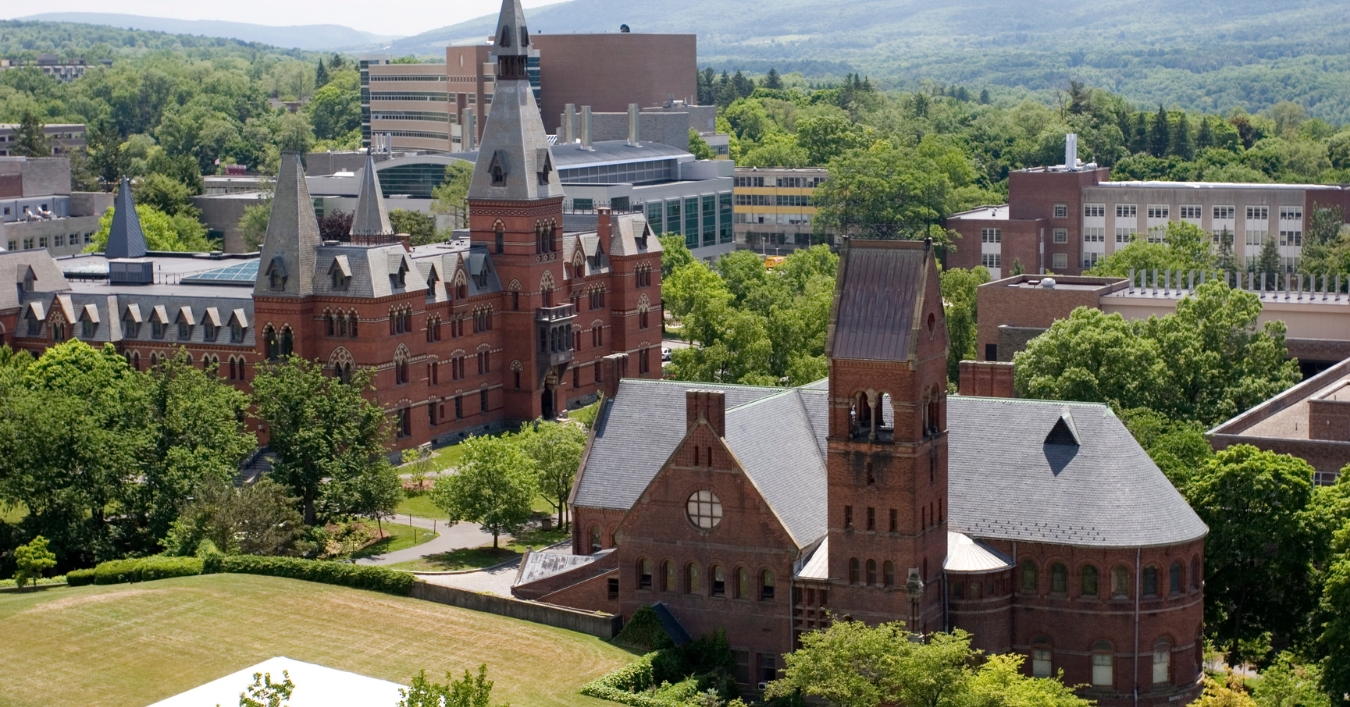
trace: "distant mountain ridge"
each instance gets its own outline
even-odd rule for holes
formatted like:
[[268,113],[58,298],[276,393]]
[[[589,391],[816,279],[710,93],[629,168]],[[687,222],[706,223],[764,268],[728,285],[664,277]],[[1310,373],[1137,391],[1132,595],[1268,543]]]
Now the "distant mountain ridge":
[[53,12],[37,14],[17,19],[25,21],[69,22],[110,26],[118,28],[235,39],[247,42],[257,42],[283,48],[291,48],[312,51],[347,51],[380,47],[399,37],[366,32],[340,25],[328,24],[277,26],[210,20],[185,20],[114,13]]

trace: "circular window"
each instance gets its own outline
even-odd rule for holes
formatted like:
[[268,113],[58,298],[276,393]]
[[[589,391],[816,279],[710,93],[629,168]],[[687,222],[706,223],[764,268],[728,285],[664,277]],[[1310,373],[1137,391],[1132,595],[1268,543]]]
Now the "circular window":
[[719,499],[712,492],[705,490],[700,490],[690,496],[687,503],[687,516],[691,523],[701,529],[710,529],[719,524],[722,517],[722,507]]

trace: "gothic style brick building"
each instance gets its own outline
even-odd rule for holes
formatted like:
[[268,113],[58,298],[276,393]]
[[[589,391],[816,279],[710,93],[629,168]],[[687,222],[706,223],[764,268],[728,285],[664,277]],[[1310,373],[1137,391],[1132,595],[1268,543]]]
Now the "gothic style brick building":
[[[789,389],[605,378],[607,391],[573,491],[574,531],[570,552],[535,553],[527,561],[513,590],[520,597],[631,616],[639,606],[655,604],[692,637],[724,628],[736,655],[739,681],[749,686],[771,680],[802,632],[827,626],[833,615],[871,622],[901,620],[922,633],[963,627],[986,652],[1023,652],[1030,675],[1050,675],[1063,668],[1066,683],[1089,685],[1083,693],[1107,706],[1185,704],[1198,695],[1202,653],[1202,556],[1207,529],[1107,407],[1091,404],[948,396],[945,375],[947,338],[933,250],[925,243],[851,241],[843,245],[827,347],[829,378],[813,385]],[[613,355],[605,363],[617,369],[623,355]]]
[[344,241],[322,241],[298,155],[284,154],[265,240],[259,256],[148,253],[126,180],[122,183],[106,253],[54,259],[44,251],[0,252],[0,272],[13,279],[0,293],[0,342],[37,353],[68,338],[115,345],[135,367],[149,365],[183,347],[200,365],[217,364],[220,375],[247,391],[256,363],[290,355],[323,362],[333,375],[347,378],[356,367],[375,371],[375,398],[391,413],[399,448],[464,437],[467,433],[513,421],[547,417],[594,398],[603,381],[601,359],[616,351],[632,364],[609,374],[659,379],[661,330],[660,243],[640,214],[600,214],[595,232],[563,233],[561,187],[526,72],[528,35],[518,1],[508,0],[503,9],[503,26],[511,26],[492,49],[497,68],[496,95],[470,191],[470,239],[413,248],[391,228],[372,161],[368,159],[351,231]]

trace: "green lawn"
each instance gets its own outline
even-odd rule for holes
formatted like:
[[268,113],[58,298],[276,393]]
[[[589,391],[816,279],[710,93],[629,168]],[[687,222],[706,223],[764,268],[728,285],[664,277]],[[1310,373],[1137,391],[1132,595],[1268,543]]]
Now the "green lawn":
[[502,547],[495,549],[488,545],[482,547],[457,550],[428,556],[416,560],[386,565],[392,569],[415,571],[456,571],[490,567],[516,558],[522,555],[527,547],[536,550],[560,542],[568,537],[568,532],[556,530],[526,532],[509,542],[503,542]]
[[415,496],[406,496],[399,504],[396,509],[397,516],[402,516],[405,523],[408,515],[431,519],[448,520],[447,514],[433,504],[429,492]]
[[0,594],[0,621],[7,639],[0,643],[0,703],[6,707],[45,707],[49,705],[98,705],[102,707],[142,707],[278,655],[405,684],[421,669],[438,678],[486,663],[495,686],[492,702],[534,706],[601,707],[612,704],[578,695],[580,686],[633,660],[632,655],[589,636],[517,620],[401,597],[287,579],[245,575],[206,575],[135,584],[54,589],[24,594]]
[[382,525],[388,536],[352,554],[352,559],[357,559],[396,551],[422,544],[438,536],[438,534],[426,529],[411,527],[405,524],[400,524],[393,520],[386,519]]

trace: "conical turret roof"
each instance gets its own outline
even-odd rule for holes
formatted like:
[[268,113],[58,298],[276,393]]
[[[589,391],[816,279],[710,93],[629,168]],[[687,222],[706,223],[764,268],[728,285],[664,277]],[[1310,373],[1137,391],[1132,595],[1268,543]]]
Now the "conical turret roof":
[[282,157],[266,234],[259,265],[259,276],[255,286],[255,294],[274,296],[300,296],[313,294],[313,276],[318,248],[321,242],[317,219],[305,181],[304,171],[298,153],[284,153]]
[[496,39],[491,53],[498,65],[493,100],[487,116],[469,193],[469,199],[516,200],[531,200],[563,197],[563,191],[550,150],[540,114],[525,67],[529,51],[529,35],[519,0],[503,0]]
[[362,180],[351,227],[349,232],[352,237],[386,236],[394,234],[382,196],[381,188],[375,166],[373,155],[367,154]]
[[136,211],[129,179],[124,176],[121,180],[115,201],[113,218],[107,243],[105,247],[105,256],[110,259],[125,258],[141,258],[147,254],[147,247],[143,231]]

